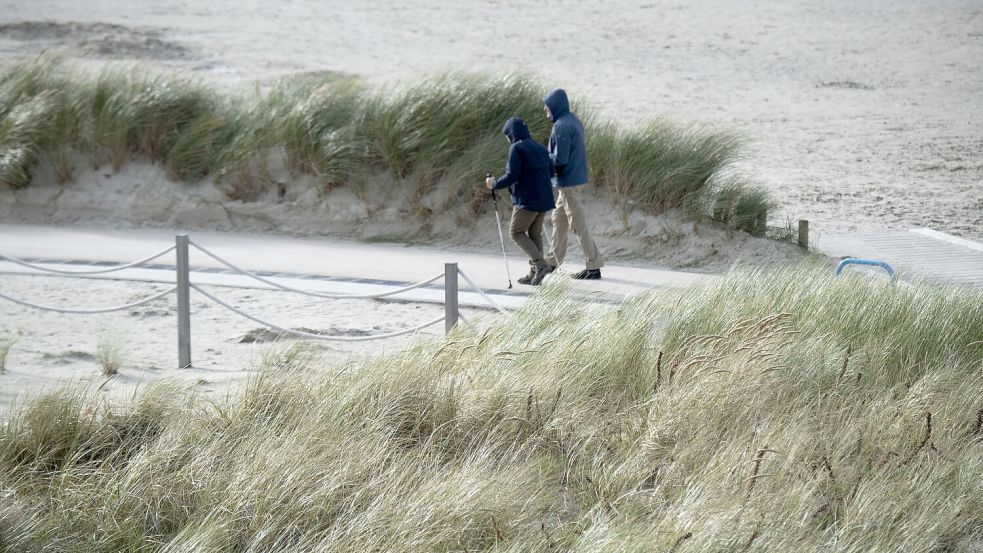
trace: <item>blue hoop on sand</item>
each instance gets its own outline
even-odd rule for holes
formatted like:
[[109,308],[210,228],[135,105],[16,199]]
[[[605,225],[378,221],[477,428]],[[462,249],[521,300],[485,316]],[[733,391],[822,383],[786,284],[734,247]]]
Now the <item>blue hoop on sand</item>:
[[883,261],[858,258],[846,258],[841,261],[836,268],[835,275],[838,277],[846,266],[853,264],[879,267],[885,270],[891,278],[893,283],[897,280],[897,276],[892,266],[888,263]]

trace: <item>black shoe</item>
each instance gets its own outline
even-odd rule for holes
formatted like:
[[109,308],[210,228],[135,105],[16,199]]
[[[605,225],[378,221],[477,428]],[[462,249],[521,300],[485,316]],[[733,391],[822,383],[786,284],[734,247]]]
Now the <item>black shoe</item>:
[[582,280],[597,280],[601,279],[601,273],[599,269],[586,269],[571,276],[573,279]]
[[543,267],[536,270],[535,274],[530,283],[530,284],[534,286],[538,286],[546,276],[554,271],[556,268],[548,264]]
[[536,275],[536,271],[535,268],[531,268],[529,274],[523,277],[521,277],[516,281],[520,284],[528,285],[532,283]]

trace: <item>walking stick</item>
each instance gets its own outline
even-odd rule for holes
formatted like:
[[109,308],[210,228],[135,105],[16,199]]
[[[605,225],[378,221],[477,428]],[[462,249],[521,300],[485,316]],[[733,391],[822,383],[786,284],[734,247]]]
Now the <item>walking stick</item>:
[[[512,289],[511,277],[504,242],[504,238],[498,206],[497,199],[497,195],[494,189],[490,190],[492,196],[498,230],[500,237],[500,241],[508,279],[508,289]],[[490,178],[492,177],[491,173],[486,174],[486,178]]]

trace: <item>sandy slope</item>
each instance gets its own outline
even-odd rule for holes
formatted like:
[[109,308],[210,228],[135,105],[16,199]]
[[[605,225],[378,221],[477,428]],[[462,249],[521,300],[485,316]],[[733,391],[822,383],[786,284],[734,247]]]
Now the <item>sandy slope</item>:
[[[325,193],[312,177],[291,178],[286,172],[273,173],[286,184],[286,194],[281,199],[274,188],[256,202],[229,201],[208,179],[193,184],[170,182],[162,168],[145,162],[128,162],[117,175],[107,168],[92,169],[91,160],[78,159],[76,181],[68,185],[57,184],[50,164],[42,164],[32,185],[0,196],[0,221],[13,223],[103,226],[110,222],[117,227],[151,227],[328,236],[375,242],[411,243],[415,236],[425,236],[429,245],[481,253],[499,253],[500,239],[490,199],[477,215],[462,205],[441,211],[439,197],[423,199],[434,208],[429,217],[422,217],[393,196],[408,188],[396,186],[388,175],[366,185],[358,197],[347,187],[335,188]],[[801,258],[802,252],[791,243],[752,237],[744,233],[730,233],[714,225],[695,225],[672,213],[653,217],[630,207],[623,210],[612,204],[610,198],[594,188],[584,201],[591,214],[591,229],[608,261],[707,272],[724,272],[736,262],[776,262]],[[571,235],[567,263],[572,267],[583,266],[582,252]],[[508,251],[524,257],[506,235]],[[508,206],[501,206],[502,224],[507,224]],[[461,218],[475,222],[461,225]]]
[[60,49],[96,64],[108,59],[132,59],[193,71],[236,88],[291,72],[340,71],[361,74],[381,83],[418,76],[420,72],[447,69],[536,72],[579,98],[589,98],[604,115],[632,125],[662,113],[680,121],[701,121],[742,131],[755,145],[745,167],[759,174],[785,209],[773,215],[773,223],[786,217],[812,219],[815,232],[926,226],[977,239],[983,237],[983,24],[983,5],[976,0],[877,0],[866,2],[755,1],[545,2],[436,2],[429,0],[366,3],[303,0],[288,2],[162,0],[151,2],[37,0],[33,2],[6,2],[0,15],[0,61],[8,62],[43,48]]
[[[442,335],[443,324],[432,326],[413,336],[358,343],[281,339],[259,325],[229,312],[194,292],[192,296],[192,369],[177,369],[177,335],[173,296],[117,313],[94,315],[67,315],[38,311],[0,300],[0,346],[12,337],[16,339],[7,357],[5,371],[0,372],[0,416],[29,397],[72,383],[113,397],[125,397],[155,381],[164,379],[200,389],[203,393],[221,396],[255,375],[266,357],[302,345],[306,354],[338,362],[355,355],[378,354],[399,350],[421,337]],[[382,302],[373,300],[325,300],[266,290],[209,287],[209,292],[252,315],[290,328],[311,330],[339,336],[359,336],[397,331],[416,326],[443,315],[443,306],[434,304]],[[91,279],[4,275],[2,290],[6,295],[45,305],[79,309],[98,308],[128,304],[171,288],[170,284]],[[108,380],[102,373],[99,352],[105,344],[119,349],[122,366],[117,377]],[[477,322],[494,316],[489,310],[462,309],[469,320]]]

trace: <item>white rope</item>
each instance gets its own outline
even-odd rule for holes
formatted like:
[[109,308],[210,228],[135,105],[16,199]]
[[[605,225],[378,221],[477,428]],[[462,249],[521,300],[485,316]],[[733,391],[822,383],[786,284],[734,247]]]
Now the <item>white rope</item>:
[[196,285],[192,284],[191,287],[209,299],[221,306],[247,319],[282,332],[314,339],[343,342],[358,342],[376,340],[390,338],[413,333],[438,323],[444,320],[444,315],[438,318],[409,329],[385,334],[381,334],[361,337],[349,337],[329,336],[288,329],[262,320],[245,313],[238,309],[226,303],[205,291]]
[[173,245],[164,250],[151,256],[126,264],[106,269],[75,271],[68,271],[44,267],[11,257],[0,254],[0,258],[19,265],[33,269],[45,272],[68,275],[89,275],[110,273],[142,265],[166,254],[175,249]]
[[175,287],[155,295],[133,303],[125,305],[98,309],[66,309],[40,305],[16,299],[0,293],[0,298],[4,299],[23,306],[41,310],[67,314],[99,314],[125,310],[142,305],[163,297],[176,291],[178,287]]
[[473,324],[468,320],[460,310],[459,309],[457,314],[459,319],[466,324],[469,328],[473,329],[475,328]]
[[189,243],[197,248],[205,254],[222,264],[244,275],[282,290],[293,292],[315,297],[330,299],[376,299],[394,295],[425,286],[444,277],[443,273],[434,276],[428,279],[405,287],[390,291],[376,294],[361,295],[349,294],[329,294],[312,292],[277,283],[241,268],[217,256],[193,241]]
[[505,314],[508,312],[495,302],[479,287],[462,271],[460,269],[458,273],[466,282],[472,290],[476,291],[484,300],[501,313]]

